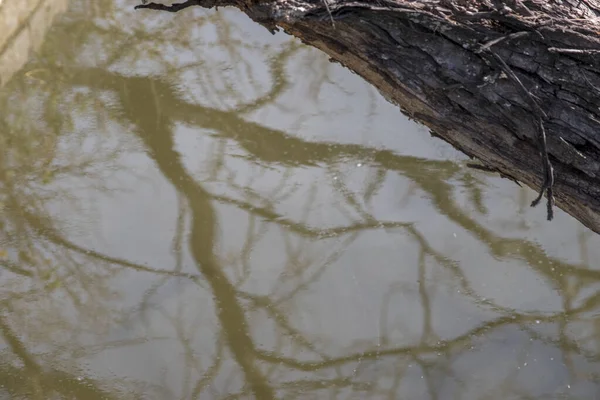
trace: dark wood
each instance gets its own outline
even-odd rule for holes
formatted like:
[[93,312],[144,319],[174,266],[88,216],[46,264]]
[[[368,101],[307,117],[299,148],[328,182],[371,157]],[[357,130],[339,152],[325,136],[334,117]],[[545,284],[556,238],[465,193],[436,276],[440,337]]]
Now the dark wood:
[[[190,0],[176,6],[177,11],[193,5],[206,7],[235,6],[271,31],[280,29],[321,50],[374,85],[386,99],[399,106],[403,113],[429,127],[438,136],[466,154],[479,160],[487,167],[548,194],[548,218],[551,219],[552,193],[557,205],[596,232],[600,230],[600,0],[440,0],[436,1],[408,0]],[[138,8],[162,9],[166,7],[150,3]]]

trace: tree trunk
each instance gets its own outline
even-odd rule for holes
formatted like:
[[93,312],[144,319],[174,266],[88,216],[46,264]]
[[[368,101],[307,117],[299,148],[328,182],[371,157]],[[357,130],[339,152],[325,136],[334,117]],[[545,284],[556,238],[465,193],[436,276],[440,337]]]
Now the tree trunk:
[[399,106],[403,113],[429,127],[433,133],[469,156],[479,159],[488,168],[547,194],[548,219],[552,218],[553,193],[558,206],[596,232],[600,234],[600,18],[600,0],[239,0],[192,0],[170,6],[151,3],[137,7],[175,11],[195,5],[211,8],[215,6],[236,6],[257,22],[274,31],[279,28],[324,52],[374,85],[386,99]]

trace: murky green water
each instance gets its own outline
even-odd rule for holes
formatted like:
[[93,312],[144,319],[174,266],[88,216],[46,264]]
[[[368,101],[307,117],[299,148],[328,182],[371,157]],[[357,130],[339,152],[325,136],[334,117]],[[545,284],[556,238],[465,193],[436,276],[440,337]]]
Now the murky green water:
[[208,12],[198,9],[176,14],[133,12],[131,2],[75,0],[59,15],[28,60],[0,90],[0,343],[0,399],[600,399],[600,239],[561,211],[553,223],[546,223],[543,210],[527,207],[536,193],[501,179],[465,167],[466,158],[406,119],[358,77],[327,61],[327,57],[281,34],[273,36],[233,9]]

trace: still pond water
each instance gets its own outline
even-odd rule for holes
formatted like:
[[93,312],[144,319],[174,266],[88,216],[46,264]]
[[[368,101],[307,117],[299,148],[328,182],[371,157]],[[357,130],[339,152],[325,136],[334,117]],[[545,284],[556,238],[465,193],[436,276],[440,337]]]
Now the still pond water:
[[498,177],[466,168],[466,158],[407,119],[361,79],[282,33],[273,36],[237,11],[190,9],[179,14],[133,11],[131,2],[77,0],[55,18],[39,49],[0,91],[0,299],[3,308],[0,317],[0,399],[600,399],[600,238],[560,211],[552,224],[545,221],[543,208],[528,208],[536,193]]

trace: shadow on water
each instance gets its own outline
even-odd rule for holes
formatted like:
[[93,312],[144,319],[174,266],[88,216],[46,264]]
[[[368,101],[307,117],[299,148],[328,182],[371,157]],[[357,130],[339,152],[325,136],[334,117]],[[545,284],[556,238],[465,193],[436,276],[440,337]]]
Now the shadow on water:
[[[419,131],[361,82],[317,53],[280,34],[272,37],[236,12],[193,11],[174,16],[131,12],[129,3],[77,1],[55,22],[38,54],[0,91],[0,197],[1,335],[0,394],[5,398],[152,399],[398,398],[469,399],[592,398],[600,388],[600,270],[593,262],[599,240],[566,215],[559,215],[555,224],[534,225],[541,215],[523,209],[530,191],[463,167],[461,156]],[[450,157],[436,157],[439,147]],[[506,200],[521,197],[521,205]]]

